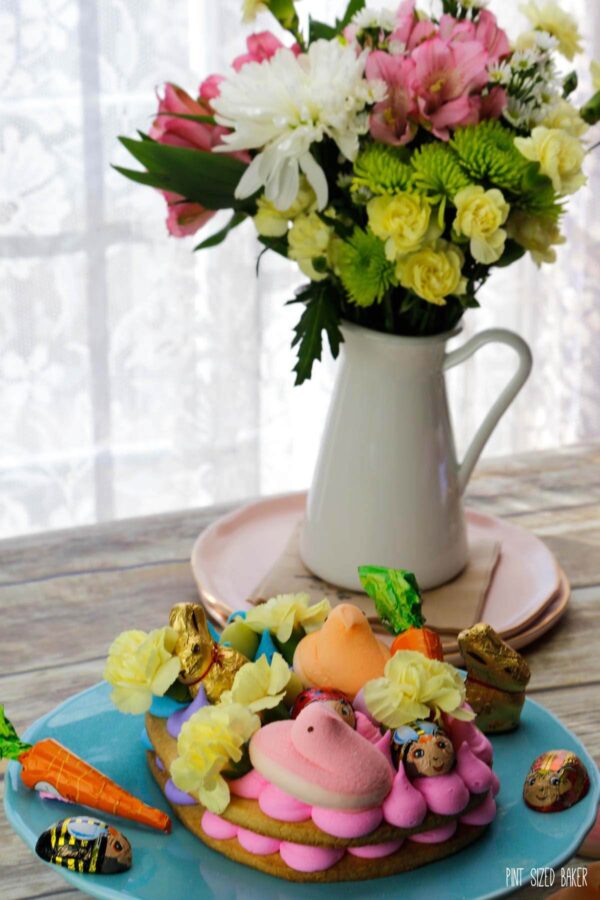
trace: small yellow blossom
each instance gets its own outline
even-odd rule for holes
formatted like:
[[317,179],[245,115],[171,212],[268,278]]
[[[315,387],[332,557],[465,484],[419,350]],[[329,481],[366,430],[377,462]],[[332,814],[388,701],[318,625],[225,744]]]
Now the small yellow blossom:
[[282,701],[286,693],[291,674],[291,670],[281,654],[274,653],[270,666],[265,655],[261,656],[257,662],[250,662],[243,666],[237,671],[231,689],[223,693],[220,699],[220,703],[238,703],[246,707],[252,712],[257,713],[262,710],[274,708]]
[[426,301],[439,306],[445,305],[447,297],[451,295],[460,296],[466,292],[467,282],[462,273],[464,258],[462,251],[456,246],[443,240],[439,240],[415,253],[400,259],[397,264],[396,270],[399,281],[406,288],[411,290]]
[[506,240],[506,232],[502,227],[507,220],[510,208],[501,191],[497,189],[486,190],[481,186],[469,186],[460,191],[456,196],[454,201],[457,211],[454,225],[455,233],[470,238],[470,252],[476,261],[488,265],[497,262],[503,254]]
[[392,196],[386,195],[376,197],[369,201],[367,209],[370,228],[376,236],[385,242],[387,259],[394,261],[419,249],[427,241],[435,240],[441,234],[436,222],[432,222],[432,208],[424,196],[414,193],[402,192]]
[[466,692],[462,675],[451,665],[425,656],[417,651],[397,651],[386,664],[383,677],[368,681],[363,690],[364,699],[369,711],[374,718],[389,728],[394,729],[419,719],[427,719],[432,712],[437,719],[443,711],[458,719],[469,720],[474,718],[474,713],[461,708],[465,701]]
[[177,631],[168,626],[148,633],[137,630],[125,631],[118,636],[110,647],[103,678],[114,688],[111,694],[112,701],[121,712],[135,714],[145,713],[151,706],[153,695],[162,697],[177,678],[181,667],[178,657],[174,655],[174,648],[179,636]]
[[532,257],[538,266],[544,263],[555,263],[557,256],[554,246],[566,243],[566,239],[561,233],[557,223],[548,219],[530,215],[521,211],[516,211],[511,214],[507,224],[507,231],[510,237],[531,253]]
[[243,0],[242,5],[242,19],[243,23],[248,24],[254,22],[258,14],[268,11],[268,7],[263,0]]
[[549,129],[538,125],[533,131],[530,138],[515,138],[515,144],[523,156],[529,160],[539,162],[542,173],[550,178],[557,193],[562,195],[574,193],[586,183],[587,179],[582,172],[582,166],[585,156],[585,152],[580,141],[576,138],[559,129]]
[[543,4],[537,0],[530,0],[521,6],[522,11],[534,27],[550,34],[559,41],[559,51],[569,60],[573,60],[575,56],[583,51],[577,21],[573,16],[563,10],[555,0],[547,0]]
[[331,608],[328,600],[324,599],[317,603],[310,605],[310,598],[308,594],[303,593],[279,595],[254,607],[247,612],[245,621],[248,626],[258,633],[268,630],[274,633],[279,643],[285,643],[291,636],[294,628],[302,627],[307,634],[321,627],[329,614]]
[[581,137],[588,131],[589,126],[581,117],[578,110],[570,103],[566,100],[561,98],[550,110],[540,124],[547,129],[559,129],[574,137]]
[[177,757],[172,763],[170,769],[171,778],[178,788],[198,798],[201,804],[214,813],[221,814],[227,807],[230,800],[230,788],[222,773],[242,759],[244,746],[260,727],[260,719],[247,708],[237,703],[202,707],[183,725],[177,741]]
[[[313,281],[320,281],[328,277],[328,273],[317,271],[312,262],[318,258],[328,259],[331,244],[334,233],[332,228],[325,223],[315,211],[296,218],[288,235],[288,257],[297,261],[301,271]],[[326,215],[333,215],[333,210],[327,210]]]
[[305,177],[302,177],[298,194],[295,201],[289,209],[281,211],[270,201],[263,196],[257,200],[257,212],[253,219],[254,223],[259,235],[269,237],[277,237],[284,236],[288,230],[289,222],[294,220],[301,214],[314,211],[317,203],[315,194]]
[[593,60],[590,65],[590,73],[591,73],[593,89],[597,92],[600,91],[600,61]]

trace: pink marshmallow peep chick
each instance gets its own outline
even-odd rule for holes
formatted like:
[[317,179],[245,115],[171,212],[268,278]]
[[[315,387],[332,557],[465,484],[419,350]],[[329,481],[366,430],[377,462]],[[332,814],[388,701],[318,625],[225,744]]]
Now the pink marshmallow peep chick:
[[306,707],[295,720],[279,721],[263,726],[252,738],[249,749],[251,761],[256,770],[282,791],[307,804],[331,809],[360,810],[379,806],[391,790],[394,772],[389,762],[381,751],[349,726],[332,710],[322,703],[313,703]]
[[305,687],[333,688],[344,692],[352,699],[367,681],[383,676],[384,667],[390,656],[390,650],[374,634],[364,613],[357,607],[351,604],[340,604],[334,608],[321,629],[306,636],[299,643],[294,656],[294,669]]

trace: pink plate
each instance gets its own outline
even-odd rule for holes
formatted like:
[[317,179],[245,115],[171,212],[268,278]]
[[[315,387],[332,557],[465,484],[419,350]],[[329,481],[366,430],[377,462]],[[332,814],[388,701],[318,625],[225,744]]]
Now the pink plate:
[[[291,535],[304,513],[306,494],[302,492],[261,499],[238,509],[216,521],[200,535],[193,548],[191,561],[193,572],[200,594],[217,619],[223,620],[233,610],[247,607],[247,599],[286,548]],[[569,595],[569,588],[551,552],[536,536],[510,523],[491,516],[467,510],[466,514],[470,541],[485,538],[501,542],[501,554],[487,597],[482,618],[504,636],[523,636],[527,628],[532,634],[526,642],[533,640],[554,623],[564,611]],[[455,637],[448,636],[449,649],[456,647]]]

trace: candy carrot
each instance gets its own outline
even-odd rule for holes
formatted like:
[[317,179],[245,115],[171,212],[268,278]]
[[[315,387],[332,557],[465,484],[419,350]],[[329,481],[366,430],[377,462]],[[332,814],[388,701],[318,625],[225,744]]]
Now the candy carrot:
[[93,809],[134,821],[167,833],[171,832],[171,820],[167,814],[145,804],[53,739],[44,739],[33,745],[20,741],[12,725],[5,716],[4,707],[0,704],[0,757],[19,761],[22,765],[21,779],[28,788],[37,789],[48,795],[56,795],[58,799],[87,806]]
[[393,633],[397,635],[391,646],[392,655],[399,650],[411,650],[420,652],[430,658],[443,661],[444,657],[441,640],[435,632],[425,627],[425,621],[422,611],[422,599],[414,574],[405,570],[398,570],[368,566],[363,566],[358,569],[361,582],[367,594],[374,600],[377,611],[383,624]]

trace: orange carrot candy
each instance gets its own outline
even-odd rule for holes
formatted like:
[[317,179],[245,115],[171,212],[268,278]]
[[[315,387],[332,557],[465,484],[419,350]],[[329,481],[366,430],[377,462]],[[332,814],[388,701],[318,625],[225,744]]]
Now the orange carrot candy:
[[374,601],[377,612],[382,622],[396,637],[391,646],[392,655],[399,650],[410,650],[417,651],[430,658],[443,661],[444,657],[441,639],[433,630],[424,627],[425,621],[422,611],[422,600],[419,588],[414,574],[408,571],[369,566],[363,566],[358,569],[360,579],[365,591]]
[[109,778],[74,754],[52,738],[46,738],[33,745],[20,741],[13,726],[5,716],[4,707],[0,704],[0,758],[16,760],[22,764],[21,779],[27,787],[68,802],[80,804],[109,814],[134,821],[166,833],[171,832],[171,819],[165,812],[147,805],[122,788]]

